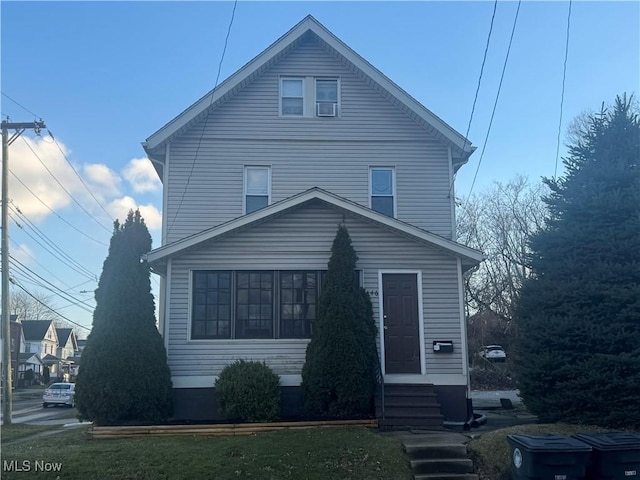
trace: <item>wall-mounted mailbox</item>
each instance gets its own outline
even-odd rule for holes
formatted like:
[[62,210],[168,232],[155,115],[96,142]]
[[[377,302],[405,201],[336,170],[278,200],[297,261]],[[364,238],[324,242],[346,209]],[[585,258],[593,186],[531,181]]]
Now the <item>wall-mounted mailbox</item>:
[[452,353],[453,351],[453,341],[434,341],[433,343],[433,347],[434,353]]

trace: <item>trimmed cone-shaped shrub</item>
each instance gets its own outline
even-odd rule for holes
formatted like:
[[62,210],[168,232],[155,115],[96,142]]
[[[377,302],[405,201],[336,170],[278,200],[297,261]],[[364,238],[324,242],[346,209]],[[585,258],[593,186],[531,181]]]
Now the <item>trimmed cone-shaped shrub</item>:
[[337,417],[341,418],[367,416],[373,412],[373,398],[377,382],[379,367],[376,343],[377,330],[374,323],[370,298],[366,291],[357,285],[354,275],[357,259],[347,228],[340,224],[333,243],[327,273],[319,299],[317,319],[313,325],[312,337],[306,352],[306,358],[302,373],[302,388],[305,412],[311,416]]
[[215,386],[219,409],[224,416],[231,420],[241,420],[247,422],[265,422],[274,420],[279,415],[280,405],[280,398],[279,377],[263,362],[238,360],[224,368],[216,381]]
[[141,260],[141,256],[151,250],[151,237],[139,211],[130,211],[123,226],[116,221],[107,256],[95,295],[96,303],[93,320],[93,327],[82,355],[76,384],[76,402],[80,418],[102,425],[162,422],[172,413],[172,387],[164,344],[156,326],[154,300],[151,293],[149,265]]
[[565,162],[567,174],[558,180],[546,180],[552,192],[546,200],[550,213],[545,227],[531,239],[533,276],[523,284],[515,311],[519,335],[516,352],[517,380],[526,407],[545,421],[561,421],[627,428],[640,426],[640,119],[627,98],[618,98],[613,109],[590,117],[588,127],[576,143],[570,147],[570,156]]

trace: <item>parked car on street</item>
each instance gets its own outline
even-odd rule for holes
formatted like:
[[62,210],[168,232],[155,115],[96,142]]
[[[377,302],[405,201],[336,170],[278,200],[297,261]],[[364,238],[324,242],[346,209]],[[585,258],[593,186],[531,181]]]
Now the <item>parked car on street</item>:
[[478,354],[481,357],[493,362],[506,362],[506,353],[501,345],[489,345],[481,348]]
[[75,407],[75,384],[71,383],[62,382],[58,383],[55,383],[49,386],[45,391],[42,398],[43,400],[43,408],[46,408],[50,405],[65,405],[71,407]]

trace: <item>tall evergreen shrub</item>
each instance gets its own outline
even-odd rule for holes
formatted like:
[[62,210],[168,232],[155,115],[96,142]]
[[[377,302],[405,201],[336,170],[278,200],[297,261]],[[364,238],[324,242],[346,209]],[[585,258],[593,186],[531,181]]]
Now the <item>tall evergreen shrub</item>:
[[340,224],[332,246],[328,269],[319,300],[317,319],[313,326],[313,334],[306,353],[306,359],[302,373],[302,388],[305,412],[310,416],[344,417],[371,415],[378,370],[378,358],[376,344],[377,331],[373,319],[371,301],[366,291],[358,286],[354,277],[357,259],[347,228]]
[[545,180],[552,192],[546,199],[550,214],[545,227],[531,239],[533,276],[525,282],[518,299],[515,318],[519,334],[516,369],[520,392],[527,407],[544,420],[595,424],[614,427],[640,427],[640,121],[631,99],[617,97],[613,110],[605,109],[589,118],[588,126],[569,150],[569,158],[565,159],[566,175],[556,180]]
[[80,418],[102,425],[159,422],[164,420],[171,414],[172,402],[172,387],[165,348],[161,337],[156,327],[154,302],[150,286],[150,272],[148,264],[141,260],[141,256],[151,250],[151,237],[139,211],[130,211],[123,225],[116,221],[107,256],[95,295],[96,303],[93,319],[93,326],[82,354],[76,389],[76,401]]

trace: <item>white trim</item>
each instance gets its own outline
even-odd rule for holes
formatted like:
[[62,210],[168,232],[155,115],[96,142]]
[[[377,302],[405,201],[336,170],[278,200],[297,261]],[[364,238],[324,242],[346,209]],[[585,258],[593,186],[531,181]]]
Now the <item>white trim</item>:
[[[280,117],[289,118],[302,118],[306,116],[308,109],[306,104],[307,102],[307,97],[306,93],[307,89],[307,78],[303,76],[280,76],[279,79],[279,90],[278,99],[279,109],[278,109]],[[282,111],[283,89],[283,82],[286,80],[294,80],[302,82],[302,102],[303,110],[302,115],[290,114],[284,114]],[[286,97],[289,98],[299,98],[297,97]]]
[[270,164],[265,165],[255,164],[243,164],[243,181],[242,204],[242,214],[247,215],[246,209],[247,185],[247,172],[249,168],[267,168],[267,199],[268,201],[267,206],[271,205],[272,181],[272,165]]
[[448,195],[450,200],[451,216],[451,238],[454,242],[457,240],[456,217],[456,202],[455,197],[454,178],[455,174],[453,171],[453,166],[452,151],[450,145],[447,150],[448,154],[449,175],[449,179],[448,184],[449,188]]
[[[203,376],[172,376],[171,378],[174,389],[179,388],[213,388],[218,376],[212,375],[207,375]],[[302,378],[301,375],[280,375],[280,386],[286,387],[289,386],[300,386],[302,382]]]
[[414,238],[442,250],[451,255],[463,257],[469,263],[477,264],[483,260],[484,256],[478,251],[440,236],[372,210],[316,187],[306,191],[270,205],[267,207],[182,239],[153,250],[146,255],[146,259],[151,263],[157,262],[172,255],[177,254],[223,235],[264,220],[315,199],[320,200],[358,216]]
[[[393,218],[397,218],[397,208],[398,200],[397,189],[396,165],[369,165],[369,189],[368,194],[369,204],[369,208],[373,210],[372,203],[373,194],[372,187],[372,174],[373,170],[383,170],[387,169],[391,170],[392,176],[392,195],[390,195],[393,199]],[[379,196],[390,196],[388,195],[376,195]]]
[[312,32],[360,71],[402,103],[451,144],[463,152],[462,157],[469,156],[475,149],[468,140],[428,109],[422,105],[338,38],[312,16],[308,15],[294,27],[215,88],[208,93],[154,133],[142,145],[148,154],[166,142],[170,141],[172,137],[198,118],[216,102],[232,92],[235,88],[257,75],[308,31]]
[[[378,271],[378,291],[380,292],[379,299],[379,332],[381,371],[385,382],[387,381],[384,339],[384,308],[383,301],[384,297],[383,278],[383,274],[412,274],[416,275],[416,280],[418,307],[418,311],[420,358],[420,374],[412,374],[392,375],[404,378],[418,377],[426,375],[426,362],[424,320],[422,270],[400,269],[383,269]],[[424,383],[418,381],[415,383]]]
[[167,243],[168,228],[168,180],[170,164],[170,144],[167,144],[165,152],[165,164],[163,170],[163,177],[162,182],[163,186],[162,211],[162,219],[161,242],[161,246]]
[[168,259],[167,266],[167,271],[166,275],[167,280],[166,285],[165,303],[164,314],[163,339],[165,344],[165,348],[168,356],[169,348],[169,333],[170,329],[169,326],[171,322],[171,296],[172,274],[172,266],[173,262],[172,259]]
[[[341,115],[341,76],[314,76],[313,79],[313,91],[314,115],[315,117],[319,117],[317,113],[317,104],[319,103],[317,97],[317,80],[335,80],[336,82],[337,93],[336,110],[336,116],[328,118],[339,118]],[[323,103],[333,103],[331,102],[320,102]]]
[[459,310],[461,329],[461,342],[462,364],[462,370],[465,375],[469,376],[468,365],[468,349],[467,328],[464,307],[465,304],[464,299],[464,287],[461,260],[458,257],[457,262],[458,290],[459,288]]

